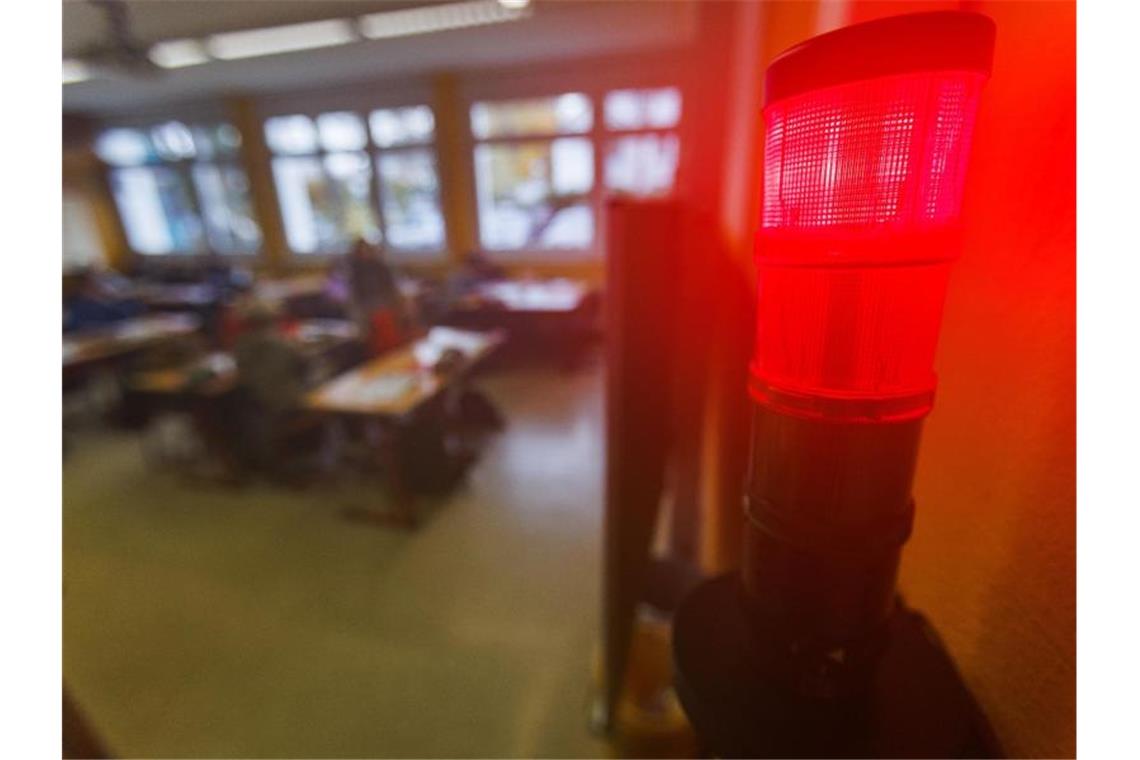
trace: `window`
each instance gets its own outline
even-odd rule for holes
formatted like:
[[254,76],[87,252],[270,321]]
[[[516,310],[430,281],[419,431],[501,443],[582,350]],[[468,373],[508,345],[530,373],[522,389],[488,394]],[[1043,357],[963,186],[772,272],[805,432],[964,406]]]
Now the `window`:
[[475,103],[471,109],[471,129],[477,141],[474,155],[481,244],[484,248],[502,251],[526,249],[588,249],[594,241],[595,211],[591,196],[594,186],[594,146],[589,134],[593,126],[593,104],[584,93],[568,93],[556,96],[533,99]]
[[267,145],[275,155],[272,164],[287,239],[292,251],[303,254],[344,252],[357,237],[379,243],[381,234],[371,199],[371,169],[366,149],[367,139],[362,118],[353,112],[333,112],[319,115],[316,119],[301,114],[270,118],[265,125]]
[[109,167],[109,182],[131,249],[145,255],[215,252],[225,254],[255,253],[261,245],[261,232],[252,214],[247,176],[239,164],[240,135],[232,125],[221,123],[188,125],[177,120],[145,128],[113,128],[102,133],[96,141],[96,152]]
[[675,87],[622,89],[607,91],[601,99],[601,124],[596,126],[594,104],[587,94],[574,92],[545,97],[473,103],[470,114],[471,130],[475,141],[474,156],[481,245],[490,251],[560,250],[588,250],[594,245],[597,210],[595,184],[595,144],[601,145],[600,181],[604,188],[640,196],[664,195],[673,191],[680,152],[681,91]]
[[434,137],[434,117],[429,106],[374,110],[366,118],[354,111],[327,112],[313,117],[301,114],[272,117],[265,122],[266,141],[274,157],[272,165],[288,243],[295,254],[342,254],[358,238],[384,244],[391,250],[422,253],[440,252],[444,244],[444,225],[441,211],[435,155],[431,144]]
[[395,250],[441,250],[445,241],[444,219],[440,208],[440,193],[435,155],[430,143],[434,137],[435,122],[432,110],[425,105],[394,109],[380,109],[372,112],[369,120],[371,136],[378,150],[376,158],[382,211],[389,247]]
[[606,95],[604,106],[604,120],[608,133],[605,152],[605,186],[609,189],[642,196],[666,195],[673,190],[680,149],[680,140],[676,131],[681,115],[681,93],[675,86],[657,89],[613,90]]
[[559,96],[491,103],[476,103],[472,108],[472,131],[477,139],[545,134],[587,133],[593,125],[593,108],[589,98],[581,93],[568,93]]
[[435,164],[432,155],[425,150],[384,153],[377,158],[382,194],[382,209],[391,246],[400,249],[437,249],[442,246],[444,235],[443,219],[440,211],[439,190]]

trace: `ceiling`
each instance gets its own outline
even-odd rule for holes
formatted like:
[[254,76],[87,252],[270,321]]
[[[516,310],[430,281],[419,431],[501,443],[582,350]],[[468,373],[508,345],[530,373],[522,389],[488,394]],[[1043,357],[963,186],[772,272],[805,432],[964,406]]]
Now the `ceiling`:
[[[425,1],[328,0],[177,0],[125,0],[132,31],[142,42],[151,43],[167,39],[198,37],[219,32],[262,27],[341,17],[429,4]],[[63,0],[63,56],[73,55],[88,46],[105,42],[107,33],[104,11],[86,0]]]
[[[696,25],[696,2],[548,2],[536,0],[530,17],[512,22],[405,37],[365,41],[333,47],[240,60],[220,61],[158,72],[155,76],[106,75],[62,87],[64,111],[108,115],[235,92],[256,93],[289,91],[369,79],[378,80],[440,70],[458,70],[674,47],[692,41]],[[427,2],[364,2],[277,0],[229,0],[225,2],[196,0],[128,0],[132,34],[146,44],[169,39],[199,37],[219,32],[345,17],[431,4]],[[65,57],[106,42],[109,36],[103,11],[82,0],[69,0],[63,4],[63,52]]]

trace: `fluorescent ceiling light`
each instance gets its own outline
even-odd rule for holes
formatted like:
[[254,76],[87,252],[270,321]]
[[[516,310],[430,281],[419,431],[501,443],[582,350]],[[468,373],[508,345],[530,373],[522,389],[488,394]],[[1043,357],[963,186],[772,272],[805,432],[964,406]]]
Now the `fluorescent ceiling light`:
[[216,34],[206,38],[206,49],[210,56],[224,60],[247,58],[338,45],[355,41],[356,37],[351,23],[344,18],[242,31]]
[[210,60],[201,41],[192,39],[176,39],[156,43],[149,49],[148,56],[151,61],[163,68],[176,68],[201,64]]
[[369,14],[359,18],[361,32],[367,39],[382,39],[422,34],[522,19],[531,15],[532,9],[526,5],[519,7],[506,7],[495,0],[473,0],[468,2],[461,2]]
[[519,9],[524,8],[530,5],[530,0],[497,0],[499,4],[508,9]]
[[81,61],[76,59],[63,59],[62,66],[62,74],[63,84],[70,84],[87,80],[91,77],[91,72],[89,67]]

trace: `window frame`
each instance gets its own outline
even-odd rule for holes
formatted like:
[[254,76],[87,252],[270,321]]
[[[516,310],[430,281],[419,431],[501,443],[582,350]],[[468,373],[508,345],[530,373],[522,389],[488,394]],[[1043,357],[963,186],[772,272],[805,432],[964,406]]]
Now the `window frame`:
[[[152,158],[133,164],[112,164],[95,154],[102,180],[111,198],[122,237],[132,257],[147,262],[148,266],[177,266],[211,257],[218,257],[235,262],[251,262],[263,256],[266,248],[264,222],[258,215],[252,182],[243,153],[247,148],[244,134],[242,144],[233,155],[203,159],[196,156],[176,159]],[[166,167],[175,172],[189,189],[190,204],[203,229],[203,246],[195,250],[187,251],[174,250],[163,253],[150,253],[136,250],[131,242],[119,203],[113,192],[113,174],[119,170],[143,167]],[[212,166],[239,169],[246,179],[252,216],[260,231],[260,242],[253,251],[222,251],[212,247],[206,227],[206,218],[198,189],[193,177],[194,165]],[[150,130],[165,123],[178,122],[192,128],[196,126],[227,124],[241,131],[231,118],[214,107],[187,110],[142,112],[122,118],[101,120],[95,137],[116,129],[138,130],[149,134]]]
[[[685,141],[682,133],[686,111],[685,102],[685,88],[678,82],[673,84],[625,86],[608,88],[602,96],[601,113],[602,121],[603,141],[601,146],[603,155],[602,159],[603,169],[602,183],[605,183],[604,168],[606,151],[612,144],[625,137],[653,136],[658,139],[671,135],[676,136],[678,141],[678,153],[677,168],[674,177],[674,192],[677,185],[677,177],[680,172]],[[604,124],[605,117],[604,110],[605,95],[615,91],[624,90],[642,91],[647,90],[662,89],[674,86],[681,94],[681,109],[677,123],[668,127],[609,127]],[[619,193],[624,191],[606,188],[606,192]]]
[[[310,118],[314,124],[321,114],[340,112],[352,113],[362,120],[366,136],[365,145],[357,151],[328,151],[317,141],[316,151],[308,153],[276,153],[266,144],[267,167],[272,178],[274,202],[280,215],[281,207],[272,166],[275,159],[281,157],[317,157],[326,180],[330,177],[324,158],[331,154],[350,152],[364,152],[368,159],[370,169],[369,200],[381,237],[380,245],[389,261],[399,264],[430,266],[447,262],[450,243],[439,165],[438,133],[439,125],[436,105],[428,87],[414,87],[364,94],[369,89],[365,83],[327,93],[311,93],[264,99],[259,102],[257,117],[263,140],[265,125],[269,119],[281,116],[301,115]],[[379,170],[379,160],[382,155],[425,150],[430,154],[436,170],[440,212],[443,222],[443,236],[439,246],[434,248],[403,248],[391,246],[384,211],[384,189]],[[391,110],[425,105],[432,111],[434,126],[431,140],[384,147],[378,146],[373,137],[369,118],[372,112],[385,109]],[[282,218],[282,233],[287,255],[296,262],[329,263],[344,255],[342,251],[320,250],[307,253],[295,251],[289,243]]]
[[[546,134],[523,134],[480,139],[473,138],[470,150],[472,165],[472,192],[475,208],[476,236],[479,249],[489,255],[507,260],[518,257],[522,254],[534,254],[534,258],[551,257],[571,260],[593,255],[600,230],[599,214],[597,208],[600,198],[598,184],[598,151],[592,128],[586,132]],[[478,166],[475,160],[475,151],[482,146],[514,146],[540,143],[550,147],[558,139],[585,139],[591,144],[593,159],[593,180],[590,190],[578,196],[587,202],[594,214],[594,227],[590,245],[580,248],[550,247],[523,247],[515,249],[486,248],[483,243],[478,193]]]
[[[462,148],[471,180],[469,212],[476,225],[476,244],[488,257],[506,263],[569,264],[599,262],[603,259],[605,226],[605,199],[612,192],[605,187],[605,150],[610,138],[657,131],[677,134],[679,142],[677,184],[686,155],[685,125],[688,112],[689,76],[673,55],[663,54],[593,60],[568,72],[564,67],[545,65],[537,70],[520,74],[507,70],[472,71],[462,78],[459,105],[464,118]],[[590,245],[583,248],[561,248],[525,247],[517,249],[483,248],[477,190],[475,147],[482,144],[504,144],[554,140],[562,137],[585,137],[593,145],[594,183],[587,197],[594,214],[594,235]],[[548,133],[482,138],[475,137],[471,116],[472,107],[477,103],[551,97],[568,93],[582,93],[590,99],[593,111],[592,128],[580,133]],[[681,92],[682,104],[679,122],[672,127],[647,130],[612,130],[605,127],[604,112],[605,95],[612,90],[661,88],[674,87]]]

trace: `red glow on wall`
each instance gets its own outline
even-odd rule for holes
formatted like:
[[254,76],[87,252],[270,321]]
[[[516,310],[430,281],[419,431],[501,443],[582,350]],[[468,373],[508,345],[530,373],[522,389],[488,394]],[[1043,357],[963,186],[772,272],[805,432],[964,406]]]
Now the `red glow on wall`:
[[762,225],[758,239],[759,294],[752,390],[756,399],[793,413],[857,420],[899,419],[924,415],[930,408],[935,384],[933,363],[950,263],[958,255],[957,228],[972,130],[985,73],[977,71],[924,71],[851,82],[796,94],[770,103],[763,112],[767,128]]

